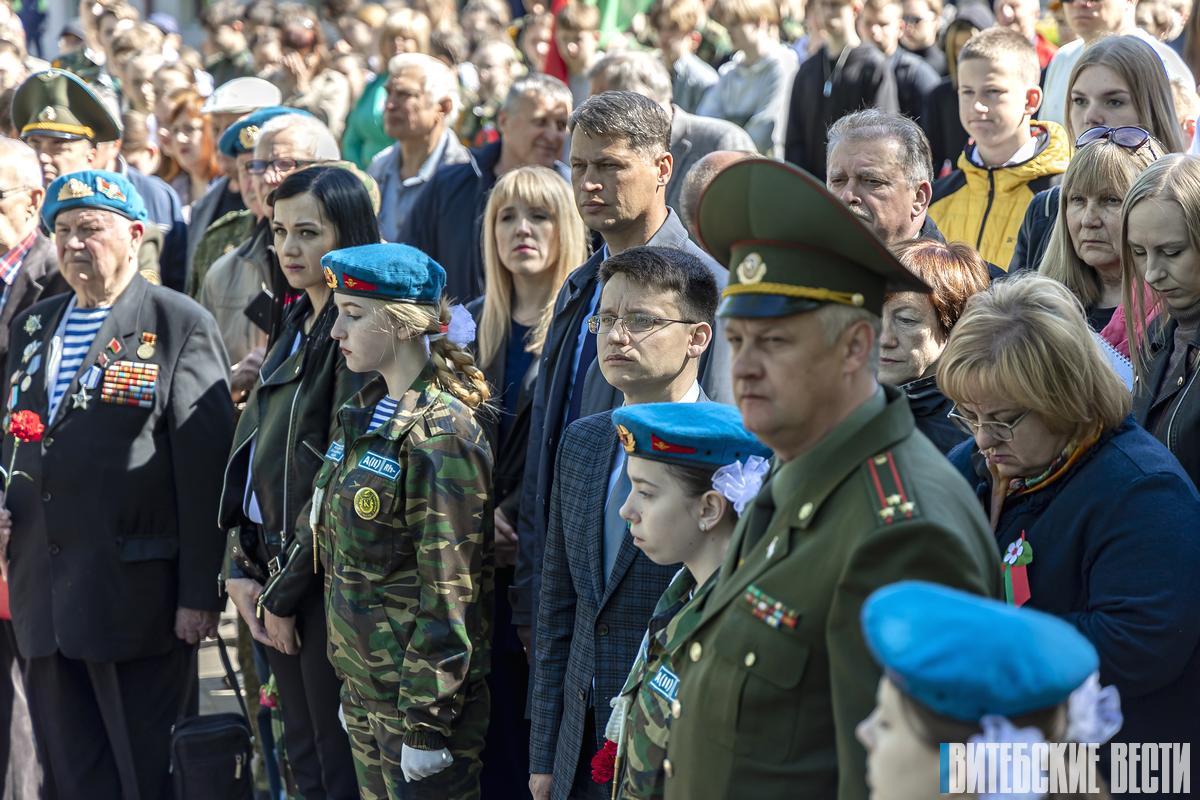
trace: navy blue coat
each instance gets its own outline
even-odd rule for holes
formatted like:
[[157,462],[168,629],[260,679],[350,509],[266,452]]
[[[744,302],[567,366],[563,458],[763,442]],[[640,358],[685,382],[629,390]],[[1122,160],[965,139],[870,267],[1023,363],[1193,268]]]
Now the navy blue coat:
[[[1200,541],[1197,531],[1200,497],[1191,481],[1168,450],[1129,418],[1099,441],[1066,476],[1043,489],[1007,502],[994,534],[1001,553],[1024,532],[1034,551],[1028,574],[1031,597],[1028,606],[1055,615],[1076,626],[1099,650],[1102,684],[1118,687],[1125,724],[1113,741],[1194,742],[1200,729]],[[991,502],[990,480],[972,439],[951,451],[950,460],[972,484],[986,509]]]
[[187,279],[187,227],[182,215],[182,206],[178,195],[173,188],[160,179],[145,175],[132,167],[125,167],[122,171],[138,191],[146,207],[149,222],[156,225],[163,231],[164,241],[159,261],[162,285],[180,292],[185,290]]
[[[489,194],[496,181],[495,168],[501,156],[502,140],[471,151],[472,159],[465,163],[448,165],[439,169],[416,203],[411,213],[412,227],[410,244],[432,256],[447,272],[445,295],[464,304],[482,295],[484,288],[482,249],[483,216]],[[565,180],[569,180],[569,172],[565,165],[556,162],[556,168]]]

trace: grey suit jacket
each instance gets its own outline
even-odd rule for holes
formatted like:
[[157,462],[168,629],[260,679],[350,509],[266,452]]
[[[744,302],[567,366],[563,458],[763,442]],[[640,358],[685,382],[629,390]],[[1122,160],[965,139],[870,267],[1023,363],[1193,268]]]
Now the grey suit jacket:
[[736,124],[720,119],[690,114],[675,104],[671,133],[670,149],[673,159],[672,177],[667,187],[667,204],[680,214],[679,200],[686,175],[693,165],[707,154],[720,150],[729,150],[756,153],[757,149],[748,133]]

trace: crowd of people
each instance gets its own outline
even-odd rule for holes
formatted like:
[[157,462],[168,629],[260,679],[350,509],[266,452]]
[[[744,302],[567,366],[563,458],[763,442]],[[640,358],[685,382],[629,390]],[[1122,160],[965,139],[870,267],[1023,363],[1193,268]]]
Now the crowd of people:
[[46,53],[32,3],[0,3],[0,351],[5,406],[0,464],[0,719],[5,800],[172,797],[172,727],[196,709],[197,650],[235,608],[241,685],[255,729],[254,757],[229,778],[270,798],[510,800],[804,798],[927,800],[938,794],[940,744],[1034,735],[1039,741],[1192,743],[1200,732],[1200,492],[1200,400],[1200,165],[1200,5],[1178,0],[557,0],[217,1],[204,5],[199,32],[120,0],[88,0]]

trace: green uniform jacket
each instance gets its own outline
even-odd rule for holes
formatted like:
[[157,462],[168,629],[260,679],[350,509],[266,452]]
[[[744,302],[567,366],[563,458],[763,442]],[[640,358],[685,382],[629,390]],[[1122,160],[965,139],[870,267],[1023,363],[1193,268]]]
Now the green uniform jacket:
[[663,760],[666,754],[670,723],[679,685],[679,672],[686,659],[679,646],[686,641],[700,619],[705,599],[715,584],[719,573],[715,573],[689,598],[696,582],[686,567],[677,573],[655,607],[643,645],[621,693],[622,701],[628,703],[629,711],[625,722],[618,774],[621,788],[617,796],[626,800],[647,800],[663,798],[664,789]]
[[365,433],[377,402],[387,392],[383,379],[376,379],[339,412],[339,424],[315,482],[312,519],[327,577],[326,604],[330,660],[345,686],[370,712],[403,720],[405,744],[424,750],[452,746],[467,694],[484,680],[489,668],[492,579],[491,454],[483,431],[470,408],[438,388],[429,365],[403,397],[393,418],[373,433]]
[[859,408],[810,451],[780,466],[739,522],[724,565],[690,640],[682,645],[686,658],[664,767],[667,800],[741,797],[828,800],[866,800],[865,752],[855,738],[855,726],[872,712],[881,671],[864,644],[860,628],[860,608],[873,590],[903,579],[927,580],[994,597],[1003,596],[998,551],[976,498],[942,454],[918,431],[903,393],[889,387]]

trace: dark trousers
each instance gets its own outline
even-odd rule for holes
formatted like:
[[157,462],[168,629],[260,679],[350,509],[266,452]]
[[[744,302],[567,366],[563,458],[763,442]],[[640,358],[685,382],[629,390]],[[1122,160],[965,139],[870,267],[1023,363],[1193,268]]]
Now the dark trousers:
[[610,800],[611,784],[597,784],[592,779],[591,762],[598,749],[595,722],[595,709],[588,707],[586,714],[580,754],[570,796],[571,800]]
[[168,772],[170,731],[177,718],[188,683],[188,670],[195,670],[192,648],[180,641],[166,654],[122,662],[90,662],[66,658],[60,654],[28,660],[26,679],[29,705],[35,732],[46,753],[48,770],[53,774],[56,797],[66,800],[81,798],[123,798],[127,800],[169,800],[173,794]]
[[528,797],[530,721],[524,716],[529,679],[529,668],[526,655],[511,622],[511,606],[508,599],[508,590],[511,585],[514,571],[512,567],[495,569],[495,601],[492,636],[491,670],[487,680],[491,696],[491,711],[485,748],[482,755],[481,796],[484,800],[521,800]]
[[0,772],[3,776],[1,800],[36,800],[48,796],[49,790],[43,783],[47,777],[44,773],[42,757],[35,745],[29,712],[24,681],[25,663],[18,653],[11,621],[3,618],[0,622]]
[[359,793],[347,734],[338,717],[340,702],[340,684],[328,660],[323,591],[319,586],[302,600],[296,613],[296,625],[301,644],[299,655],[289,656],[269,647],[265,649],[279,694],[286,756],[297,789],[306,800],[357,800]]

